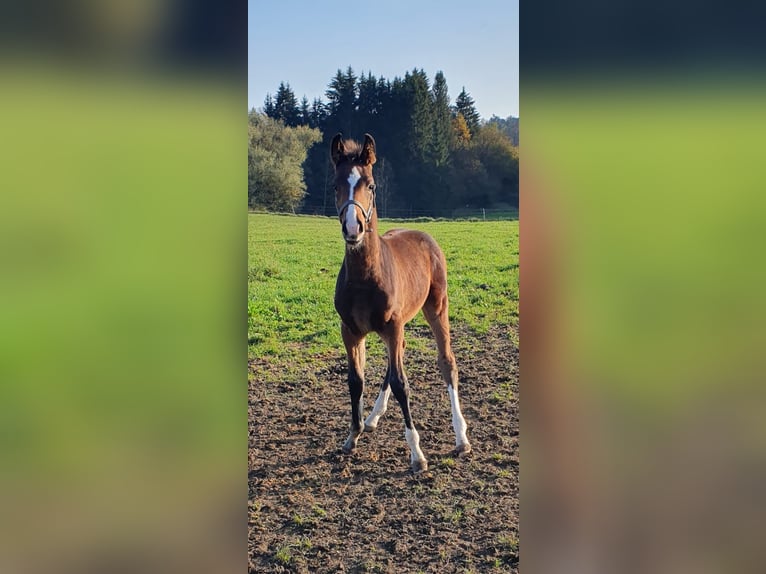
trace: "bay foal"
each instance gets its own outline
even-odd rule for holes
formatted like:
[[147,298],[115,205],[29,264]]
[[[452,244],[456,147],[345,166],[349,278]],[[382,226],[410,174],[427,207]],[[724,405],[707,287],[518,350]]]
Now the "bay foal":
[[[335,306],[341,318],[341,331],[348,358],[348,381],[352,414],[349,436],[342,448],[346,454],[353,451],[363,430],[373,431],[386,410],[389,397],[392,392],[403,412],[405,427],[405,437],[411,453],[411,468],[416,473],[427,469],[427,461],[419,445],[419,437],[410,412],[409,387],[404,368],[404,327],[421,309],[434,334],[438,349],[438,363],[450,397],[457,453],[468,453],[471,448],[466,435],[466,423],[461,413],[458,395],[458,373],[450,341],[445,257],[436,242],[424,232],[399,229],[378,236],[374,181],[372,167],[376,160],[375,141],[366,133],[362,146],[337,134],[331,142],[331,157],[335,170],[336,205],[346,246],[344,260],[336,281]],[[386,346],[388,358],[387,372],[373,409],[362,427],[366,336],[371,332],[378,333]]]

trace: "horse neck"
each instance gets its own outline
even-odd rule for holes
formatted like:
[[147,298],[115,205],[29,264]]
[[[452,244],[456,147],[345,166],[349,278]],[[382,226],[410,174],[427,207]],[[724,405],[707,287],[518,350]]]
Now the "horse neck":
[[377,218],[374,212],[369,229],[365,232],[362,245],[357,248],[347,248],[345,256],[346,271],[348,279],[361,279],[376,278],[380,276],[381,262],[381,241],[377,231]]

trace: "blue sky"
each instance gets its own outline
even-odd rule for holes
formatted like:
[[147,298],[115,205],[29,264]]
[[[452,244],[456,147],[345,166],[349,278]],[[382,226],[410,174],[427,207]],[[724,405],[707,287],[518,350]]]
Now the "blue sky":
[[248,0],[249,59],[248,68],[248,107],[262,107],[266,92],[275,93],[281,81],[289,82],[299,100],[305,94],[308,98],[323,97],[329,82],[339,68],[344,70],[350,65],[358,75],[363,71],[391,79],[417,67],[423,68],[431,79],[439,69],[445,73],[452,102],[464,86],[474,99],[481,117],[519,115],[518,44],[518,0],[475,0],[471,2],[448,0],[384,0],[355,2],[332,0]]

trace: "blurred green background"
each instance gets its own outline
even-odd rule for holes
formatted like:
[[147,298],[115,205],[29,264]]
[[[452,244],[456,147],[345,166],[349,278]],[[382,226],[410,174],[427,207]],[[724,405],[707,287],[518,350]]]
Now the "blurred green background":
[[554,219],[561,233],[568,330],[579,362],[602,376],[589,379],[589,384],[607,383],[594,391],[626,393],[625,400],[680,401],[686,403],[726,382],[742,382],[760,374],[766,305],[763,295],[766,277],[762,263],[766,176],[763,170],[763,135],[766,131],[766,84],[733,82],[726,90],[717,82],[700,79],[672,82],[646,77],[605,84],[556,86],[525,86],[526,135],[532,176],[545,165],[543,193],[550,194]]
[[[766,562],[754,525],[766,517],[763,494],[753,486],[764,478],[766,435],[763,384],[766,313],[763,231],[766,183],[762,139],[766,129],[766,86],[745,76],[723,72],[669,75],[643,70],[536,78],[522,83],[523,141],[521,227],[521,373],[524,464],[521,471],[522,527],[527,539],[526,568],[549,572],[550,561],[571,560],[571,571],[758,572]],[[539,331],[528,321],[547,318]],[[544,310],[532,320],[532,302]],[[546,272],[531,273],[535,264]]]
[[5,572],[212,571],[242,570],[246,563],[247,434],[246,249],[246,3],[216,8],[197,3],[139,2],[128,7],[106,2],[14,3],[5,14],[0,36],[0,303],[0,551],[0,570]]

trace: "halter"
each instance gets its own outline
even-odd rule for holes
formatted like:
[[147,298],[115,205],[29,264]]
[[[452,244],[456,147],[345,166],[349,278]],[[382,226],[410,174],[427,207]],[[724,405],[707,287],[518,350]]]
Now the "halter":
[[342,222],[344,213],[349,206],[354,205],[360,208],[365,217],[365,221],[368,227],[371,223],[371,218],[376,205],[376,201],[375,186],[370,191],[372,195],[372,200],[369,209],[365,211],[364,206],[357,201],[352,199],[345,201],[338,210],[338,216],[340,221]]

